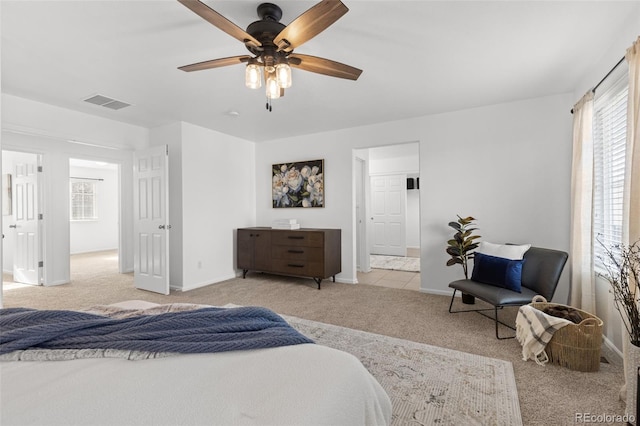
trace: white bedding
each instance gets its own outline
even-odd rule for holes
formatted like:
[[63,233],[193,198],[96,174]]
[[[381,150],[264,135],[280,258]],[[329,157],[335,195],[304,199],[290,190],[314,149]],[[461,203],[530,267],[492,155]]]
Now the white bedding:
[[136,361],[114,358],[80,359],[68,361],[28,361],[0,362],[0,424],[7,425],[203,425],[208,424],[321,425],[381,425],[390,423],[391,405],[387,394],[356,357],[347,353],[316,344],[302,344],[277,348],[207,354],[191,354]]

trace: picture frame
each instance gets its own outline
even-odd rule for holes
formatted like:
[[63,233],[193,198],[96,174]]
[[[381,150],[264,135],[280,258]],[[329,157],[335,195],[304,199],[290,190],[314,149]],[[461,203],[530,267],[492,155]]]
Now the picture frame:
[[324,178],[324,159],[315,160],[277,163],[272,165],[272,208],[321,208],[325,206]]

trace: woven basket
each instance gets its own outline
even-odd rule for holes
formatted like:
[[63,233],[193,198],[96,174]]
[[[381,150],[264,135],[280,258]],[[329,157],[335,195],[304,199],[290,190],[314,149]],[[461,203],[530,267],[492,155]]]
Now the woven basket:
[[[579,324],[569,324],[556,331],[545,349],[550,363],[562,366],[576,371],[589,372],[599,371],[601,352],[603,321],[595,315],[572,307],[581,314],[583,321]],[[542,311],[548,307],[568,305],[548,303],[544,297],[535,295],[530,306]]]

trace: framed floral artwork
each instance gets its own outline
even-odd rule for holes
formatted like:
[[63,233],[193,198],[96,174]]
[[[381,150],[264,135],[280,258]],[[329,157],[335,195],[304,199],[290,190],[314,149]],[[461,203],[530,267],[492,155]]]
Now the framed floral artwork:
[[320,207],[324,207],[324,160],[316,160],[299,162],[274,164],[272,167],[272,204],[273,208],[280,208],[301,207],[305,208]]

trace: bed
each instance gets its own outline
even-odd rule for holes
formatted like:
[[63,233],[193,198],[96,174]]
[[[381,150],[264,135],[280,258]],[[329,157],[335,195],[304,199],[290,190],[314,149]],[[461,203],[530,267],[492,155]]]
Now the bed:
[[[147,353],[147,359],[136,352],[138,360],[107,356],[97,357],[72,355],[61,350],[66,360],[7,360],[19,358],[28,359],[29,350],[4,354],[0,363],[0,424],[5,425],[203,425],[207,424],[240,425],[248,424],[271,425],[381,425],[391,423],[391,402],[382,387],[355,357],[347,353],[316,344],[304,343],[270,348],[204,353],[174,354],[170,356]],[[157,314],[163,310],[200,309],[203,305],[160,305],[138,301],[93,308],[87,312],[113,317],[126,317]]]

